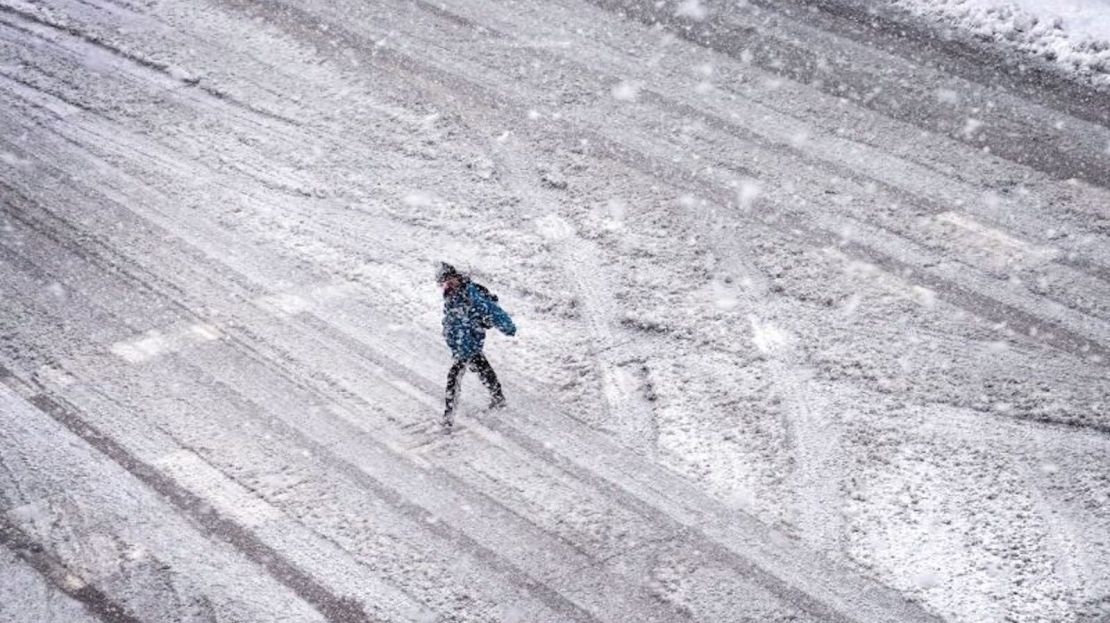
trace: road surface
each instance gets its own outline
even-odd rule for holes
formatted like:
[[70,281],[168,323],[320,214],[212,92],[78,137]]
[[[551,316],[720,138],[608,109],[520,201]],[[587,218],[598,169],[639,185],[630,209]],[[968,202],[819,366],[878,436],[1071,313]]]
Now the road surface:
[[[638,0],[200,1],[0,0],[0,621],[1099,621],[1110,613],[1110,97],[851,2],[658,3]],[[446,436],[436,426],[448,362],[433,271],[440,259],[460,265],[495,290],[521,329],[515,340],[492,336],[486,349],[507,387],[510,409],[485,413],[481,385],[469,379],[458,431]]]

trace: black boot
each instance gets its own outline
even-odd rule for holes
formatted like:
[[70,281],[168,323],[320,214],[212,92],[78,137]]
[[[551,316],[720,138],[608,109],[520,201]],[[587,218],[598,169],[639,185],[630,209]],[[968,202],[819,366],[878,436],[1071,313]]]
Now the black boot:
[[466,365],[466,361],[456,361],[449,370],[445,395],[444,425],[449,429],[453,426],[454,414],[459,396],[461,376],[465,369]]
[[479,375],[483,383],[490,392],[491,398],[490,409],[498,409],[505,406],[505,399],[501,385],[494,371],[488,361],[483,355],[479,354],[474,357],[470,360],[471,366]]

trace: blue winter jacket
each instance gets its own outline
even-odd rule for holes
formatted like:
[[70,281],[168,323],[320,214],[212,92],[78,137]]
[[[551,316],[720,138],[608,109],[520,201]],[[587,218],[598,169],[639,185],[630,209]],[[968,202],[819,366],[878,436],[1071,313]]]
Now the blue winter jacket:
[[468,359],[482,352],[485,336],[484,324],[495,326],[505,334],[511,336],[515,334],[516,328],[509,315],[477,287],[472,283],[469,282],[447,294],[444,299],[443,335],[456,360]]

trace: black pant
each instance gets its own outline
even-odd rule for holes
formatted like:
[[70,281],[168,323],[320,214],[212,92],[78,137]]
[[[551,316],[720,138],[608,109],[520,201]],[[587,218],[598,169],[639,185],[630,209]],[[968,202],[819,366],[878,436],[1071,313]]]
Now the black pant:
[[491,393],[491,406],[498,406],[504,402],[504,397],[501,386],[494,371],[485,357],[480,353],[468,359],[456,360],[449,371],[446,392],[446,413],[453,413],[458,401],[461,377],[467,367],[478,373],[483,383]]

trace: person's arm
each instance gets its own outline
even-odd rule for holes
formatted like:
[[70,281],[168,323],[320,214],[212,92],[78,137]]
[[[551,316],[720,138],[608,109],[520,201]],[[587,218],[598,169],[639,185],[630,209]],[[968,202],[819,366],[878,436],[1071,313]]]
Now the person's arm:
[[506,335],[511,336],[515,335],[516,331],[516,327],[511,318],[498,304],[494,302],[488,297],[483,295],[479,288],[471,286],[471,295],[473,300],[478,307],[481,314],[490,320],[490,322]]
[[510,316],[498,305],[490,301],[492,323],[507,336],[514,336],[516,332],[516,328]]

